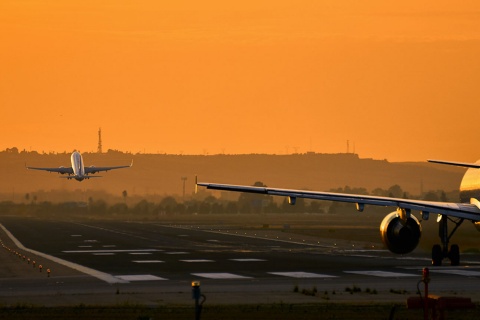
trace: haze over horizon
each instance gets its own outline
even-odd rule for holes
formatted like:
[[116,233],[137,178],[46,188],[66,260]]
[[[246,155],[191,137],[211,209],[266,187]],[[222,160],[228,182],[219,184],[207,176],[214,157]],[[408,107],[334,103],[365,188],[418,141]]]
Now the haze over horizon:
[[480,158],[477,150],[480,91],[480,5],[479,1],[404,1],[400,3],[386,3],[380,0],[356,1],[351,0],[247,1],[236,3],[208,0],[201,2],[190,0],[170,2],[147,0],[139,3],[123,0],[91,1],[27,1],[5,0],[0,3],[0,104],[2,111],[0,122],[0,149],[13,148],[50,152],[97,151],[97,131],[101,126],[104,150],[112,149],[137,153],[202,154],[289,154],[297,152],[345,153],[348,145],[362,158],[386,159],[390,161],[424,161],[429,158],[471,162]]

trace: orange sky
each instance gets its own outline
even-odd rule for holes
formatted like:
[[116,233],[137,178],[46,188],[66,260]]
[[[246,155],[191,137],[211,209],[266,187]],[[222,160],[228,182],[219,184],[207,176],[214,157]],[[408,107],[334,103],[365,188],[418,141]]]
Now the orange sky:
[[86,152],[97,150],[97,128],[102,127],[104,149],[153,153],[159,152],[193,154],[244,153],[287,153],[312,151],[330,153],[345,152],[347,139],[360,156],[393,161],[425,160],[430,157],[472,162],[480,158],[478,124],[480,113],[480,1],[403,1],[399,3],[381,0],[241,1],[234,5],[228,1],[88,0],[74,1],[52,0],[48,1],[2,0],[0,4],[0,150],[14,146],[20,149],[61,152],[76,149]]

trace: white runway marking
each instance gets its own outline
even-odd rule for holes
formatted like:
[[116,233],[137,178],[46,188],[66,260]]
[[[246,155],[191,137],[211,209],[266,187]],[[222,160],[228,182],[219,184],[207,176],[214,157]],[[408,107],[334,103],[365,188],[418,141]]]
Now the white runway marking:
[[250,277],[243,276],[230,273],[192,273],[192,275],[205,278],[214,279],[249,279]]
[[375,271],[343,271],[346,273],[356,274],[372,276],[381,277],[391,278],[406,277],[417,277],[420,275],[416,274],[411,274],[392,272],[381,271],[377,271],[373,270]]
[[139,249],[123,250],[119,250],[115,249],[111,250],[105,249],[102,249],[98,250],[73,250],[61,251],[64,253],[125,253],[144,252],[157,252],[161,250],[153,249]]
[[116,278],[126,281],[148,281],[165,280],[169,280],[164,278],[163,278],[152,275],[118,275],[120,276],[116,276]]
[[99,256],[112,256],[116,254],[112,253],[106,252],[104,253],[92,253],[92,255]]
[[164,261],[158,260],[135,260],[131,262],[142,264],[141,263],[149,264],[147,263],[164,263]]
[[336,276],[321,274],[311,273],[307,272],[303,272],[299,271],[301,272],[269,272],[269,274],[278,275],[287,277],[300,278],[332,278],[336,277]]
[[78,246],[78,248],[90,248],[93,246],[87,245],[80,245],[82,246]]
[[115,245],[104,245],[101,247],[106,248],[112,248],[117,246]]
[[126,281],[118,278],[106,273],[93,269],[68,261],[34,250],[24,247],[22,243],[17,239],[0,223],[0,227],[15,244],[18,248],[32,253],[50,260],[68,267],[90,275],[111,284],[118,283],[125,283]]
[[165,252],[165,254],[173,255],[177,255],[190,254],[187,252]]
[[266,261],[268,260],[262,259],[247,258],[243,259],[228,259],[232,261],[243,262],[257,262]]
[[153,253],[145,252],[130,252],[127,254],[134,255],[150,255]]
[[191,259],[189,260],[180,260],[181,262],[194,263],[202,263],[211,262],[215,262],[214,260],[200,259]]
[[435,272],[447,274],[453,274],[457,275],[466,276],[472,277],[472,276],[476,277],[480,276],[480,271],[465,270],[459,269],[434,269],[430,269],[431,272]]

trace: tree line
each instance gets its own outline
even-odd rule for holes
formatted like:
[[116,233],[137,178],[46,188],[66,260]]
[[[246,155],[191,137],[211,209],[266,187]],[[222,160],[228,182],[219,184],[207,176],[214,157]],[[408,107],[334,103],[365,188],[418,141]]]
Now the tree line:
[[[216,197],[209,192],[204,191],[199,195],[182,198],[167,195],[156,201],[149,200],[144,198],[134,202],[127,202],[127,194],[124,190],[121,201],[110,203],[101,198],[95,199],[92,195],[85,201],[68,201],[64,202],[38,201],[36,196],[25,194],[25,200],[21,203],[10,201],[0,202],[0,214],[7,215],[56,216],[89,215],[100,217],[131,215],[145,217],[151,217],[175,215],[210,214],[258,214],[281,213],[307,213],[311,214],[344,212],[347,208],[354,210],[351,204],[336,202],[314,200],[298,198],[294,206],[290,205],[286,198],[250,193],[240,193],[237,200],[228,200],[221,197]],[[414,199],[397,184],[387,189],[377,188],[369,192],[364,188],[352,188],[348,186],[330,190],[331,192],[348,193]],[[447,193],[442,190],[424,192],[418,199],[433,201],[457,201],[458,192]],[[256,182],[254,186],[267,187],[261,182]],[[370,207],[369,211],[378,211],[379,207]]]

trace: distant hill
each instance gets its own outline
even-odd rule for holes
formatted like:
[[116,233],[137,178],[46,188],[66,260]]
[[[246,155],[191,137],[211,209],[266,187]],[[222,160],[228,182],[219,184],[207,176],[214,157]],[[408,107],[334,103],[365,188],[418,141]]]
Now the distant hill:
[[40,190],[102,190],[108,193],[120,195],[124,189],[130,195],[161,194],[174,194],[181,195],[183,191],[182,177],[186,177],[186,193],[191,194],[194,189],[194,178],[197,174],[200,181],[251,185],[258,180],[269,186],[318,190],[328,190],[341,187],[363,187],[370,191],[378,187],[386,189],[393,185],[397,184],[410,194],[417,195],[423,190],[441,190],[449,191],[457,189],[465,169],[426,163],[392,163],[385,160],[361,159],[355,154],[319,154],[267,155],[263,154],[241,155],[189,155],[131,154],[113,151],[102,154],[90,153],[83,153],[85,165],[93,165],[100,166],[129,164],[133,158],[134,164],[132,168],[106,172],[102,174],[103,178],[86,180],[82,182],[58,178],[59,174],[28,170],[24,165],[57,167],[70,165],[70,154],[39,154],[35,152],[5,152],[0,152],[0,192],[4,198],[11,194],[19,195]]

